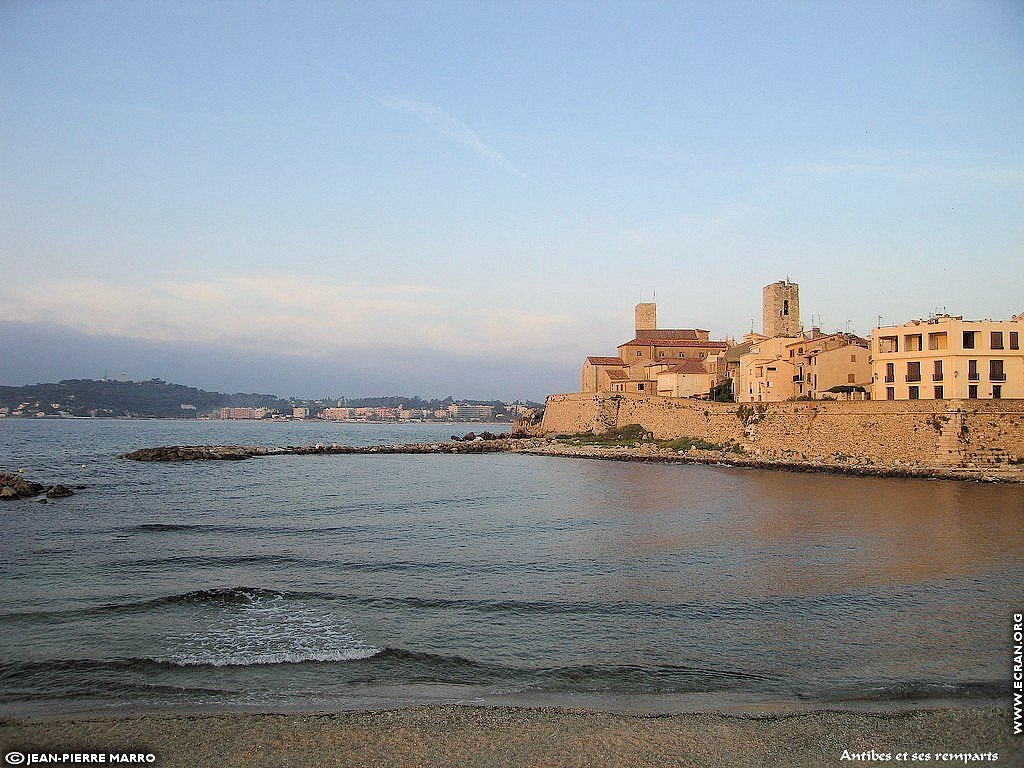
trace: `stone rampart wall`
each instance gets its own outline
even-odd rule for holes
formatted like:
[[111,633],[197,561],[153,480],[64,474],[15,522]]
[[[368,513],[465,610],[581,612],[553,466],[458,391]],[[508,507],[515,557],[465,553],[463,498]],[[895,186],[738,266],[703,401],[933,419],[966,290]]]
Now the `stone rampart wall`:
[[695,436],[714,443],[739,442],[750,455],[794,461],[854,462],[862,464],[952,466],[1004,462],[1024,457],[1024,400],[978,401],[803,401],[737,405],[694,400],[605,393],[549,396],[541,428],[544,434],[598,433],[630,424],[640,424],[661,440]]

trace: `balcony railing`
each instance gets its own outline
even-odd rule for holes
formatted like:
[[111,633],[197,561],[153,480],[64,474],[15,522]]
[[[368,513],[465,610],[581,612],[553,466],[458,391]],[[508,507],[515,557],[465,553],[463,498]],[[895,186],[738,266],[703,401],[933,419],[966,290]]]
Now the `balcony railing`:
[[894,383],[895,381],[895,376],[893,375],[886,375],[884,379],[885,383]]
[[933,373],[932,376],[932,380],[936,382],[941,381],[943,381],[943,374],[941,373]]
[[968,380],[975,382],[980,381],[980,374],[976,371],[968,371]]
[[905,378],[905,382],[921,382],[921,374],[907,374]]
[[1005,373],[990,373],[989,379],[994,382],[1006,382],[1007,377]]

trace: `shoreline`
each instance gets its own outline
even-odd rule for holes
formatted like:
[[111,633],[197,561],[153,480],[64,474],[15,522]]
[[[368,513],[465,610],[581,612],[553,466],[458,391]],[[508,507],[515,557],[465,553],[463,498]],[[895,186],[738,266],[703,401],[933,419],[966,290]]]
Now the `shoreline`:
[[653,463],[698,464],[802,473],[819,473],[860,477],[947,480],[1001,484],[1024,484],[1024,465],[985,466],[981,467],[863,464],[814,460],[798,461],[754,456],[726,451],[692,449],[682,452],[645,443],[632,446],[573,446],[543,437],[500,437],[496,439],[368,446],[317,445],[274,448],[232,445],[204,446],[165,446],[139,449],[118,456],[123,459],[148,462],[230,461],[281,455],[393,455],[513,453],[549,457]]
[[[802,766],[849,765],[842,753],[895,753],[906,752],[998,754],[998,764],[1013,765],[1024,755],[1024,742],[1013,738],[1008,707],[919,709],[894,712],[819,710],[805,713],[758,715],[705,712],[674,714],[612,712],[549,707],[433,705],[374,711],[133,714],[123,716],[0,718],[0,740],[6,752],[122,752],[154,754],[153,764],[169,768],[200,765],[247,766],[367,766],[495,766],[543,765],[550,766]],[[939,765],[964,762],[932,760]]]

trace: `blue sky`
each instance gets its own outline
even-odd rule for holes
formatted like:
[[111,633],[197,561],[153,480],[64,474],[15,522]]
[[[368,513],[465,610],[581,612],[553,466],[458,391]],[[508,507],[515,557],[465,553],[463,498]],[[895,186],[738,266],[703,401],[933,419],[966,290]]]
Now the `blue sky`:
[[1005,318],[1024,310],[1024,10],[1019,2],[459,3],[54,3],[16,1],[0,4],[0,200],[0,385],[125,371],[202,386],[304,395],[385,393],[511,398],[574,390],[584,354],[609,354],[631,335],[633,303],[656,292],[662,326],[709,328],[716,339],[760,326],[760,286],[787,276],[800,284],[804,323],[868,333],[877,320],[902,322],[942,308],[965,316]]

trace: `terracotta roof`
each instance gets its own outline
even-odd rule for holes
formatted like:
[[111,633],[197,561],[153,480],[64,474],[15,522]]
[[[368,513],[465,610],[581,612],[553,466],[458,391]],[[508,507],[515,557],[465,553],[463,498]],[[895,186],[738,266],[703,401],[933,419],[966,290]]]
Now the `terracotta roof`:
[[707,334],[709,331],[702,329],[650,329],[646,330],[637,330],[636,335],[637,339],[644,340],[658,340],[667,339],[690,340],[698,340],[701,338],[700,334]]
[[671,366],[660,373],[685,374],[706,374],[707,370],[699,360],[685,359]]
[[629,377],[627,372],[620,370],[613,369],[605,371],[611,380],[628,380]]
[[593,365],[612,366],[625,366],[627,365],[621,358],[613,357],[587,356],[586,361]]
[[711,349],[725,349],[729,346],[724,342],[716,341],[704,341],[677,339],[668,339],[648,340],[640,338],[636,338],[617,346],[620,349],[625,346],[637,346],[680,347],[695,347]]

